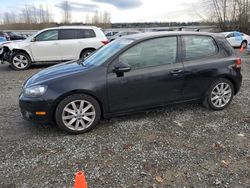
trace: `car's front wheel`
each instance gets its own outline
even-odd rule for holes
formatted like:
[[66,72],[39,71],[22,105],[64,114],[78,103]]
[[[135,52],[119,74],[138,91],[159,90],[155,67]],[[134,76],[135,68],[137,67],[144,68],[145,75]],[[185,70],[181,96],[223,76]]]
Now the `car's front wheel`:
[[25,54],[27,53],[19,52],[15,52],[17,53],[14,53],[11,59],[11,64],[10,62],[11,67],[15,70],[25,70],[29,68],[31,64],[31,60],[29,56],[30,55]]
[[212,83],[211,85],[207,92],[203,102],[204,106],[213,110],[222,110],[226,108],[231,102],[233,98],[234,94],[234,88],[233,84],[227,79],[221,78]]
[[56,122],[59,127],[67,132],[71,133],[76,134],[84,133],[89,131],[95,127],[99,121],[101,116],[101,111],[99,103],[92,97],[84,94],[74,94],[72,95],[67,97],[60,102],[56,110],[55,116]]

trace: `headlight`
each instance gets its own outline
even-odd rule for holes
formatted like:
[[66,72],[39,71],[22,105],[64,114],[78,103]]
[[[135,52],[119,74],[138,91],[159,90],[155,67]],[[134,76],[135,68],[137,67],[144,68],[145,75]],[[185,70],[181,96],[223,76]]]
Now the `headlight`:
[[38,85],[38,86],[29,87],[24,89],[24,92],[23,92],[25,96],[32,97],[38,97],[43,95],[47,90],[47,86]]

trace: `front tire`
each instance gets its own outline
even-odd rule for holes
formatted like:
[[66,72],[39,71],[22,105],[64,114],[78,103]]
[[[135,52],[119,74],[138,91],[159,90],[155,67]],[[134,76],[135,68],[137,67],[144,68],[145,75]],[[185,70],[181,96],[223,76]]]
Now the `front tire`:
[[220,78],[211,84],[211,85],[206,93],[203,103],[204,106],[210,109],[218,111],[225,109],[231,102],[233,98],[234,94],[234,87],[232,83],[228,80],[223,78]]
[[88,50],[85,50],[81,52],[80,57],[81,59],[85,59],[89,56],[95,51],[91,49],[86,49]]
[[69,133],[75,134],[79,134],[88,132],[94,128],[96,126],[100,119],[101,115],[101,111],[99,103],[92,97],[84,94],[74,94],[72,95],[67,97],[60,102],[56,110],[55,115],[56,122],[59,127],[65,131]]
[[10,64],[13,69],[18,71],[21,70],[27,70],[31,65],[31,61],[30,56],[25,53],[21,52],[18,52],[14,53],[11,59],[11,60]]

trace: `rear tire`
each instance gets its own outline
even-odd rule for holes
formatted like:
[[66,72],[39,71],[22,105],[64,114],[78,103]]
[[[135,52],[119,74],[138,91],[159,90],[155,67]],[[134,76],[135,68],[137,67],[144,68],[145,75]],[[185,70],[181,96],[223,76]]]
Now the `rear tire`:
[[101,111],[99,103],[92,97],[84,94],[74,94],[72,95],[67,97],[60,102],[56,110],[55,115],[56,122],[59,127],[65,131],[69,133],[75,134],[79,134],[88,132],[94,128],[96,126],[100,119],[101,115]]
[[240,48],[241,47],[246,48],[247,46],[247,41],[242,41]]
[[21,52],[18,52],[14,53],[11,59],[11,60],[10,64],[13,69],[18,71],[23,70],[27,70],[31,65],[31,61],[30,56],[25,53]]
[[203,102],[203,104],[206,108],[218,111],[225,109],[231,102],[233,98],[234,94],[234,88],[233,84],[227,79],[221,78],[212,83],[205,95]]

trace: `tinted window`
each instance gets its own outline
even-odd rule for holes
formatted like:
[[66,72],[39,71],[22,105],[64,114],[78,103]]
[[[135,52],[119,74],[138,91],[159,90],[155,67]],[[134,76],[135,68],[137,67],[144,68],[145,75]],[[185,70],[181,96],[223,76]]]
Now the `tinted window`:
[[43,32],[36,37],[36,41],[45,41],[58,40],[58,30],[51,30]]
[[78,34],[77,30],[73,29],[63,29],[61,30],[60,31],[60,39],[62,40],[77,39],[77,34]]
[[93,30],[89,29],[62,29],[60,32],[60,39],[63,40],[75,39],[90,38],[96,37],[95,32]]
[[167,37],[163,38],[153,39],[143,42],[142,42],[132,47],[125,52],[119,57],[119,61],[130,65],[132,69],[137,69],[149,67],[154,66],[164,65],[168,64],[172,64],[176,62],[177,50],[177,38],[175,37]]
[[94,31],[95,30],[89,29],[79,29],[78,32],[78,38],[92,38],[96,37],[96,35]]
[[218,49],[215,43],[214,39],[208,36],[183,36],[183,40],[185,45],[185,55],[186,59],[194,59],[207,57],[217,53]]

